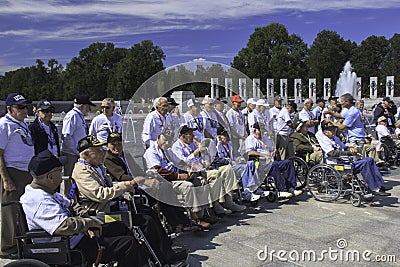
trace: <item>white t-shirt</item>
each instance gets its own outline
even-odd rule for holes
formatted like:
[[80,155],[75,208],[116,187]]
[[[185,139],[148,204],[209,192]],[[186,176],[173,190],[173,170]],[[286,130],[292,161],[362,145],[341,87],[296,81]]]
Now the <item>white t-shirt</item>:
[[156,142],[158,137],[162,132],[166,123],[166,118],[157,111],[156,110],[151,112],[147,115],[143,125],[142,140],[146,145],[150,146],[152,142]]
[[69,111],[66,115],[63,120],[62,135],[62,140],[61,151],[65,153],[75,155],[79,155],[77,148],[78,142],[82,139],[88,135],[89,128],[85,120],[84,115],[79,109],[75,108]]
[[[236,111],[231,108],[226,114],[230,127],[234,129],[238,132],[239,135],[244,136],[245,132],[245,125],[244,116],[240,110],[238,111]],[[232,136],[231,138],[237,138],[236,136]]]
[[272,120],[273,127],[276,132],[277,129],[277,120],[279,113],[282,110],[280,109],[279,109],[274,106],[270,109],[269,110],[270,120]]
[[377,125],[375,129],[377,133],[379,141],[382,137],[387,136],[391,136],[391,135],[387,127],[383,125]]
[[91,125],[89,129],[89,134],[91,135],[95,135],[98,140],[102,142],[107,142],[108,135],[112,132],[116,132],[121,133],[123,125],[122,120],[122,116],[118,115],[120,114],[113,113],[112,117],[108,117],[104,114],[101,114],[92,119]]
[[31,159],[34,155],[34,149],[32,140],[30,132],[26,123],[18,121],[8,115],[3,116],[5,117],[0,118],[0,149],[4,150],[3,158],[6,167],[11,168],[15,168],[22,171],[28,171],[28,165]]
[[198,129],[192,133],[194,133],[194,137],[197,141],[201,142],[204,138],[204,127],[205,123],[203,118],[202,118],[199,113],[195,118],[188,110],[181,118],[181,125],[186,125],[190,127],[191,128],[196,128]]
[[209,113],[203,110],[203,111],[200,112],[200,115],[203,119],[203,121],[205,125],[205,130],[207,130],[215,139],[217,135],[218,120],[216,115],[213,111]]
[[290,114],[286,107],[283,107],[279,113],[277,118],[277,134],[285,136],[289,136],[292,132],[292,128],[288,126],[287,122],[291,122],[291,119]]
[[[309,111],[304,108],[299,112],[299,120],[303,121],[304,122],[311,120],[315,120],[315,116],[314,116],[313,112]],[[315,133],[315,127],[313,126],[309,127],[308,126],[308,131],[312,133]]]

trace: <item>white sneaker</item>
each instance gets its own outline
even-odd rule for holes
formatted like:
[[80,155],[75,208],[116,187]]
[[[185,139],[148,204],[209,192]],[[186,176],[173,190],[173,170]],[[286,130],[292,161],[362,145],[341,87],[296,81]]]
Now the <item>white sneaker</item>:
[[278,195],[279,198],[289,198],[293,196],[293,194],[288,192],[279,192]]
[[259,195],[257,195],[249,191],[245,191],[243,195],[243,200],[251,202],[253,202],[258,200],[262,197]]
[[260,188],[257,188],[253,193],[253,194],[260,195],[262,197],[267,197],[270,193],[270,191],[265,191]]
[[302,194],[304,192],[300,190],[296,190],[293,188],[291,188],[287,191],[290,193],[295,196],[298,196]]

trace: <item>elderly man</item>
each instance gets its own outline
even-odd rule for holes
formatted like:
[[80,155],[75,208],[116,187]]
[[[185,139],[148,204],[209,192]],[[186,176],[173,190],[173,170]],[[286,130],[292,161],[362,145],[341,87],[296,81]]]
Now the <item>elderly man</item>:
[[143,125],[142,140],[146,148],[150,146],[152,142],[156,142],[158,136],[163,130],[165,126],[166,122],[166,118],[169,108],[169,104],[167,98],[163,97],[159,97],[154,100],[153,107],[156,109],[147,115]]
[[252,113],[256,106],[257,99],[255,98],[250,98],[246,101],[247,105],[246,108],[245,108],[242,110],[241,111],[245,118],[245,123],[247,135],[250,134],[250,128],[248,127],[252,124],[249,124],[248,120],[248,116]]
[[307,162],[311,162],[315,164],[323,163],[323,158],[322,151],[314,134],[308,131],[308,127],[306,122],[301,121],[296,121],[294,132],[291,134],[290,138],[293,142],[296,156],[303,158]]
[[[94,136],[89,136],[79,141],[78,146],[80,153],[80,158],[75,166],[72,176],[75,180],[79,193],[80,198],[84,200],[82,205],[88,210],[94,210],[97,212],[107,212],[119,209],[118,204],[114,203],[112,200],[123,195],[126,192],[134,192],[134,190],[140,180],[144,181],[146,178],[140,177],[127,181],[118,182],[113,184],[111,179],[106,173],[102,164],[104,153],[102,146],[106,144],[96,140]],[[157,215],[149,208],[139,204],[137,207],[138,214],[132,214],[134,224],[140,226],[145,234],[160,260],[164,264],[168,264],[183,260],[188,255],[180,252],[175,254],[171,248],[171,241],[167,236],[158,219]]]
[[62,162],[46,149],[37,155],[33,157],[29,163],[29,169],[33,177],[32,183],[26,186],[25,192],[20,201],[21,201],[26,217],[29,230],[36,230],[43,229],[51,235],[63,235],[70,236],[70,240],[71,248],[80,250],[88,264],[94,263],[98,254],[97,252],[98,248],[97,242],[89,236],[88,232],[95,233],[99,238],[99,242],[105,247],[100,262],[118,261],[118,266],[140,266],[144,265],[149,257],[143,246],[139,245],[138,243],[124,224],[120,222],[104,224],[97,218],[91,217],[84,212],[78,204],[67,199],[56,191],[62,181],[61,176]]
[[178,131],[180,124],[180,117],[179,109],[176,107],[179,105],[175,100],[174,98],[169,97],[167,98],[169,106],[168,113],[166,119],[166,123],[165,130],[173,131],[174,135],[174,140],[178,140]]
[[122,120],[122,116],[114,112],[115,110],[115,102],[113,98],[104,98],[101,104],[101,108],[102,114],[99,115],[93,118],[89,130],[89,135],[95,135],[98,140],[102,142],[106,142],[108,135],[112,132],[116,132],[121,133],[122,131],[123,124]]
[[[28,104],[32,102],[20,94],[12,93],[7,96],[6,101],[7,114],[0,119],[0,174],[2,183],[2,191],[1,202],[4,203],[18,200],[24,191],[25,186],[31,182],[32,178],[28,171],[28,164],[34,153],[34,149],[30,132],[27,125],[24,121],[28,114]],[[17,217],[11,206],[1,207],[1,257],[10,258],[14,257],[17,250],[15,238],[17,231],[16,227],[17,223]]]
[[306,123],[308,127],[308,131],[314,134],[315,134],[315,127],[319,122],[312,111],[313,103],[312,99],[309,98],[304,101],[304,105],[303,109],[299,112],[299,120],[300,120]]
[[277,120],[277,142],[276,144],[277,152],[276,156],[277,160],[282,160],[287,159],[292,156],[294,156],[294,151],[293,144],[290,139],[290,135],[293,131],[293,123],[290,114],[295,111],[294,107],[295,103],[293,101],[289,101],[281,110],[278,115]]
[[[75,163],[79,157],[79,153],[77,149],[78,141],[88,135],[89,131],[89,127],[84,117],[91,111],[91,106],[96,106],[90,100],[89,95],[78,95],[74,100],[74,108],[67,113],[63,119],[61,151],[63,155],[67,156],[68,160],[67,164],[64,167],[64,176],[71,176],[73,168]],[[69,192],[69,187],[65,189]]]
[[381,100],[383,101],[377,105],[374,111],[373,123],[376,123],[377,125],[378,118],[382,116],[386,117],[387,122],[387,126],[390,130],[394,130],[395,126],[394,127],[395,122],[395,118],[394,117],[395,113],[393,114],[390,110],[390,106],[389,102],[391,101],[390,97],[385,97]]
[[270,116],[269,116],[273,126],[273,128],[276,132],[277,128],[277,121],[279,113],[282,108],[282,99],[280,96],[276,96],[274,99],[274,107],[273,107],[270,109],[269,110]]
[[212,99],[207,95],[203,100],[202,103],[204,105],[204,109],[200,112],[200,116],[203,118],[204,128],[204,134],[206,138],[210,138],[211,139],[216,140],[217,135],[218,119],[214,111],[214,100]]
[[181,125],[187,125],[190,127],[195,129],[194,134],[194,139],[196,143],[201,142],[204,138],[204,130],[205,124],[203,119],[201,115],[200,114],[200,103],[195,99],[190,99],[187,101],[187,105],[189,109],[181,118]]
[[[343,123],[337,122],[332,122],[334,126],[341,130],[347,130],[347,142],[350,146],[357,147],[361,147],[361,152],[364,157],[372,157],[378,165],[385,163],[379,159],[377,152],[376,147],[370,144],[365,144],[365,138],[366,136],[364,128],[364,124],[361,118],[361,114],[354,104],[354,99],[352,95],[347,93],[341,96],[341,103],[342,107],[349,110],[343,114],[328,110],[324,112],[338,119],[344,119]],[[324,120],[328,122],[331,120],[325,118]]]
[[56,125],[51,121],[53,113],[55,109],[51,102],[47,100],[40,100],[34,109],[36,114],[36,118],[33,123],[29,125],[33,140],[35,150],[35,154],[47,149],[52,152],[55,156],[60,157],[60,148],[58,132]]
[[229,193],[238,188],[238,181],[231,166],[229,165],[223,166],[215,170],[206,170],[207,166],[212,163],[212,159],[205,157],[205,153],[207,149],[200,144],[196,146],[193,141],[193,129],[185,125],[179,129],[180,138],[172,146],[172,152],[182,164],[177,163],[175,166],[179,166],[182,170],[188,171],[189,173],[196,172],[204,173],[206,177],[207,182],[210,186],[211,196],[213,203],[213,207],[217,214],[227,213],[220,203],[226,202],[232,205],[232,199]]
[[230,129],[229,122],[224,112],[225,107],[228,101],[221,99],[217,101],[216,101],[214,105],[215,109],[214,110],[218,120],[219,124],[219,126],[223,127],[228,133],[229,135],[230,133]]
[[265,99],[259,99],[256,103],[255,108],[252,113],[249,114],[248,119],[249,126],[250,132],[251,134],[253,131],[253,125],[257,122],[261,123],[261,124],[265,125],[267,131],[270,131],[271,129],[269,126],[270,119],[269,116],[269,112],[267,109],[269,106]]
[[239,151],[244,142],[247,135],[245,128],[245,121],[244,116],[240,110],[241,104],[244,100],[238,95],[235,95],[231,97],[232,106],[230,110],[226,114],[229,123],[230,129],[230,134],[232,145],[233,150],[232,151],[234,157],[239,157],[242,151]]
[[[359,151],[355,148],[350,147],[349,150],[339,139],[336,135],[337,128],[333,122],[329,121],[323,121],[321,124],[321,129],[317,132],[316,136],[321,147],[327,157],[331,157],[350,156],[355,154]],[[372,158],[368,157],[362,159],[353,161],[353,166],[356,173],[360,173],[370,189],[374,195],[386,196],[390,196],[390,194],[385,192],[386,188],[382,186],[384,181],[375,163]],[[337,159],[332,159],[328,158],[327,161],[328,164],[337,164]]]

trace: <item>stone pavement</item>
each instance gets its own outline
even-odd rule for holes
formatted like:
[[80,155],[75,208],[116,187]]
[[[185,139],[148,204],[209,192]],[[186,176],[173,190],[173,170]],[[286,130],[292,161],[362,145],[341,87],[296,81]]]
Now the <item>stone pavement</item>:
[[[246,267],[251,266],[400,266],[400,202],[400,168],[384,176],[387,185],[393,186],[390,197],[376,197],[371,204],[366,204],[362,207],[353,207],[348,200],[343,199],[330,203],[318,202],[305,193],[299,197],[272,203],[261,200],[258,207],[250,207],[243,213],[229,215],[213,226],[209,232],[186,233],[177,238],[175,242],[187,248],[190,253],[189,262],[192,267],[203,266],[207,267],[234,266]],[[0,260],[0,266],[6,265],[7,260]],[[381,259],[387,262],[377,262]]]

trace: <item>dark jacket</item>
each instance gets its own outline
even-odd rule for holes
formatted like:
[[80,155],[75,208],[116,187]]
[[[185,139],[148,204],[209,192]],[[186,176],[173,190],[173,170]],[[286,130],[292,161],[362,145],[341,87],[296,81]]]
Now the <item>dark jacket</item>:
[[[48,136],[44,130],[40,125],[37,117],[32,124],[29,125],[29,129],[31,133],[34,145],[35,155],[36,155],[42,151],[48,149]],[[54,123],[50,121],[49,124],[51,132],[55,139],[55,143],[56,143],[58,156],[60,156],[60,145],[58,132],[57,128]]]
[[[130,175],[128,173],[127,167],[121,158],[107,150],[105,155],[104,162],[104,166],[106,167],[107,171],[110,175],[114,181],[129,181],[133,179],[134,178]],[[134,176],[143,176],[146,174],[145,173],[142,168],[139,167],[135,162],[132,157],[130,157],[128,153],[127,155],[125,155],[126,160],[131,167],[130,168],[131,171]]]
[[376,108],[375,107],[374,114],[373,123],[377,124],[377,121],[379,117],[384,116],[388,121],[387,127],[394,127],[395,121],[394,115],[389,109],[389,107],[386,111],[385,109],[382,105],[382,103],[379,103]]
[[318,144],[318,142],[314,134],[309,132],[306,134],[310,137],[311,143],[303,134],[296,132],[298,131],[294,131],[290,136],[290,139],[293,143],[295,147],[296,154],[302,154],[311,153],[314,151],[313,144]]

